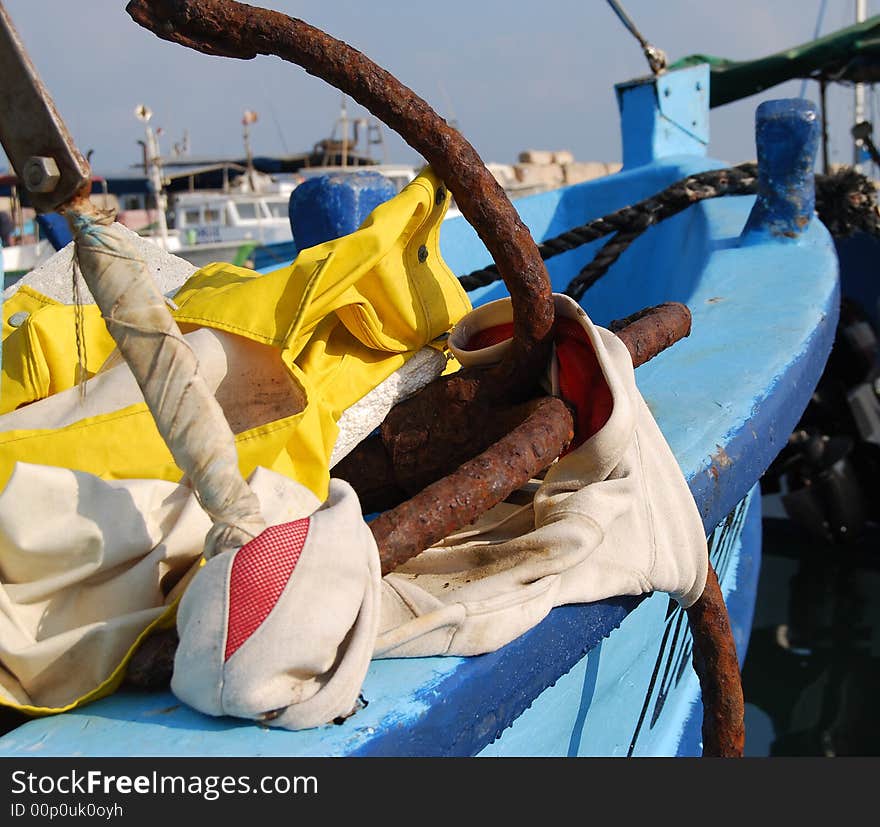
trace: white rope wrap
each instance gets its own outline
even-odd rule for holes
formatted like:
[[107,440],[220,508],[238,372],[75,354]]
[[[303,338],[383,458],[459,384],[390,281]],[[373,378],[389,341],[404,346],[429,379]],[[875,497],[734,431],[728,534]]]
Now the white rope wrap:
[[205,540],[205,557],[241,547],[265,528],[258,500],[240,473],[233,434],[220,406],[200,375],[197,358],[183,337],[143,259],[136,253],[127,236],[112,225],[112,216],[101,212],[85,201],[65,211],[74,235],[76,259],[109,331],[138,384],[159,431],[176,462],[190,480],[201,505],[214,523]]

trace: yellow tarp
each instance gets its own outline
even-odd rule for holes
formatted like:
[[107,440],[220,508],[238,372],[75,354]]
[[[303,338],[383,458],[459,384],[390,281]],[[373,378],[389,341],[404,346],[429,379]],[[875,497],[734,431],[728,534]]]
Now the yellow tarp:
[[[341,413],[399,368],[418,350],[449,330],[472,306],[439,252],[439,229],[449,201],[434,202],[440,183],[428,168],[398,195],[375,209],[357,232],[302,251],[292,264],[264,275],[228,264],[212,264],[195,273],[176,294],[174,315],[184,331],[203,326],[218,329],[278,348],[291,377],[301,387],[307,404],[300,413],[236,434],[240,468],[246,478],[259,464],[298,480],[324,500],[329,482],[329,459],[338,431],[336,423]],[[0,486],[4,486],[18,460],[86,471],[108,479],[155,478],[178,482],[181,476],[144,403],[80,420],[63,428],[0,431]],[[73,309],[23,288],[3,304],[3,349],[0,414],[75,386],[78,362]],[[99,369],[114,347],[95,306],[87,306],[83,315],[88,375]],[[13,328],[7,322],[14,313],[28,312],[26,322]]]

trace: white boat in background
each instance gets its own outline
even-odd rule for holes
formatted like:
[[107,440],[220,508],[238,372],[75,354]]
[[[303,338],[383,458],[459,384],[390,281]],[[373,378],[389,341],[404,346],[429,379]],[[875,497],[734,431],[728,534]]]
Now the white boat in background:
[[[158,146],[158,131],[151,128],[152,111],[140,104],[134,113],[145,125],[143,172],[138,175],[127,173],[101,178],[105,206],[116,210],[118,222],[197,267],[220,261],[257,269],[295,257],[296,251],[289,216],[290,195],[299,184],[316,177],[364,172],[379,173],[393,182],[395,194],[415,178],[423,164],[388,162],[381,123],[372,118],[351,118],[343,95],[340,115],[329,137],[317,142],[309,153],[303,154],[295,171],[267,172],[258,168],[251,150],[249,130],[258,115],[248,109],[243,116],[245,159],[190,158],[188,137],[169,157],[163,157]],[[568,150],[529,150],[521,152],[515,164],[492,163],[487,166],[511,200],[617,172],[619,164],[577,162]],[[2,249],[6,286],[40,265],[55,252],[54,242],[38,238],[33,242]],[[445,217],[454,218],[461,214],[453,200]],[[108,193],[107,180],[112,182],[113,194]],[[382,160],[373,155],[378,146]],[[121,188],[133,184],[133,191]]]
[[250,253],[258,246],[293,241],[288,214],[289,195],[297,185],[297,181],[278,181],[256,172],[237,179],[244,183],[227,191],[198,190],[178,193],[173,196],[168,214],[172,228],[167,231],[166,249],[200,267],[215,261],[226,261],[242,265],[248,264]]
[[2,266],[0,266],[0,273],[7,282],[11,283],[32,270],[47,260],[55,251],[49,241],[45,240],[35,242],[15,245],[7,247],[0,247],[0,254],[2,254]]

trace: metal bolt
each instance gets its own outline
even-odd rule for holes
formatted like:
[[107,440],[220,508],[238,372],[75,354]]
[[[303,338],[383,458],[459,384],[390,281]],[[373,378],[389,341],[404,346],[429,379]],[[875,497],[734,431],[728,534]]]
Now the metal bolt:
[[53,158],[44,156],[33,156],[26,161],[23,168],[22,175],[25,185],[30,192],[47,193],[54,190],[60,179],[61,175],[59,167]]
[[420,263],[424,263],[428,257],[428,251],[427,246],[423,245],[418,248],[418,259]]

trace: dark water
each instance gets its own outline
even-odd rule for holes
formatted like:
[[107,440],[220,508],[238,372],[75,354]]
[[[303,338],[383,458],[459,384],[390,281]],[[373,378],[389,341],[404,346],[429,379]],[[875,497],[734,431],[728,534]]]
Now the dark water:
[[763,557],[753,629],[742,675],[746,704],[746,754],[754,756],[880,756],[880,528],[872,525],[857,543],[844,547],[818,542],[790,520],[764,516]]

